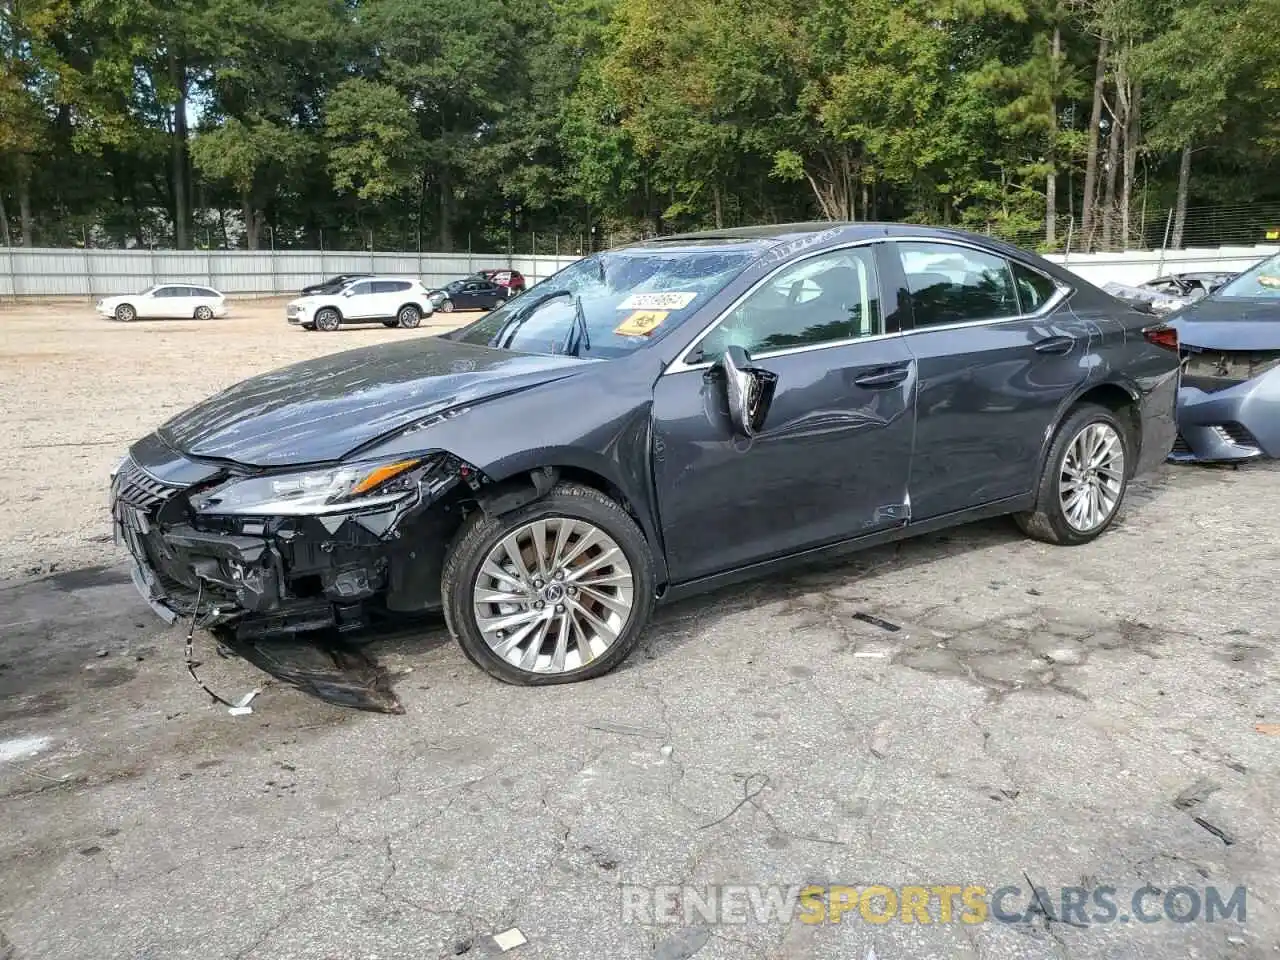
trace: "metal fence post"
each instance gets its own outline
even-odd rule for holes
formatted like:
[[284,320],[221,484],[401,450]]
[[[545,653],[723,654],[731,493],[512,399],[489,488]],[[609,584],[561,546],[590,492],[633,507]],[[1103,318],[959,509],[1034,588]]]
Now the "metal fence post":
[[320,269],[321,279],[325,279],[327,276],[327,272],[325,264],[325,254],[323,234],[323,228],[319,229],[320,263]]
[[1174,210],[1171,208],[1168,212],[1166,223],[1166,227],[1162,244],[1157,272],[1157,277],[1163,276],[1163,269]]
[[13,250],[13,246],[7,246],[6,249],[8,257],[10,279],[11,281],[11,296],[15,302],[18,298],[18,281]]
[[156,267],[154,239],[150,245],[149,264],[150,264],[151,280],[153,285],[158,282]]
[[374,232],[372,227],[369,232],[370,274],[377,274],[374,252]]
[[1064,250],[1064,254],[1063,265],[1066,265],[1069,261],[1071,249],[1071,242],[1073,237],[1074,221],[1074,215],[1069,217]]
[[93,272],[89,249],[87,234],[87,228],[82,228],[82,236],[85,268],[88,296],[91,300],[94,296]]

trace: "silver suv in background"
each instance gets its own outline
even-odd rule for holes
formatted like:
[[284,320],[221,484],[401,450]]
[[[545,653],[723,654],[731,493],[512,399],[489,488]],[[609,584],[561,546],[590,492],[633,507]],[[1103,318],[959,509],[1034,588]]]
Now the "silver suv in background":
[[364,277],[350,281],[335,292],[300,297],[290,302],[285,309],[288,322],[308,330],[335,331],[344,323],[364,323],[379,322],[388,327],[414,328],[418,326],[422,318],[433,314],[433,306],[427,290],[418,279],[395,277]]

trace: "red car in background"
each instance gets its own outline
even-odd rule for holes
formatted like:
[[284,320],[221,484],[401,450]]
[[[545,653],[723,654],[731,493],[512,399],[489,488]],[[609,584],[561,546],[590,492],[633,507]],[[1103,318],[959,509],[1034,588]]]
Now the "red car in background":
[[488,269],[479,271],[476,275],[505,288],[510,291],[511,297],[526,290],[526,282],[524,276],[518,271],[507,269]]

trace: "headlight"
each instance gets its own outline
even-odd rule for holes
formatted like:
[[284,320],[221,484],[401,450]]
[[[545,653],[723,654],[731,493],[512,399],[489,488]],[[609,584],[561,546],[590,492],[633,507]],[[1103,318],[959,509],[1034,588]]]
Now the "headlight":
[[191,497],[192,507],[199,513],[214,515],[289,516],[328,514],[389,505],[411,496],[415,492],[420,471],[416,469],[427,462],[423,457],[408,460],[365,462],[299,473],[259,476],[233,480]]

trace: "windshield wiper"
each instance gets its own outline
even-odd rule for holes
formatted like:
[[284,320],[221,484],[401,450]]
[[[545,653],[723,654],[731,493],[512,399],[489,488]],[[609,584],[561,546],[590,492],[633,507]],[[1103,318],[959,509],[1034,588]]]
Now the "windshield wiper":
[[574,324],[566,337],[563,353],[579,357],[582,346],[589,352],[591,348],[589,330],[585,314],[580,297],[574,295],[574,307],[575,311]]
[[[536,309],[550,300],[573,295],[569,289],[562,289],[541,295],[530,302],[522,305],[509,316],[493,337],[491,344],[499,348],[508,349],[519,328],[532,314]],[[505,344],[501,341],[505,333],[507,335]]]

